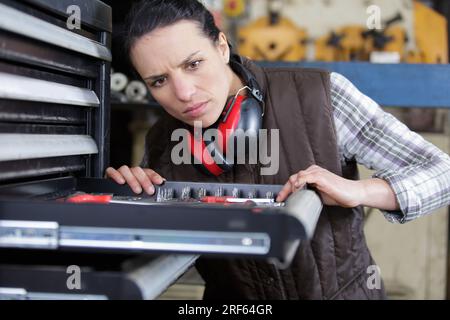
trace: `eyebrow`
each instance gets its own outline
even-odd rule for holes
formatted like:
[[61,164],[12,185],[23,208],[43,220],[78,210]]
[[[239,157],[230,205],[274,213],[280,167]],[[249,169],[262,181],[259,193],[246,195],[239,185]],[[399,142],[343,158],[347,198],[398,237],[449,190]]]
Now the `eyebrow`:
[[[197,51],[191,54],[178,65],[178,67],[180,67],[186,64],[196,55],[202,51]],[[152,75],[145,78],[144,77],[144,81],[151,80],[155,80],[160,78],[166,75],[164,74],[160,74],[162,75]]]

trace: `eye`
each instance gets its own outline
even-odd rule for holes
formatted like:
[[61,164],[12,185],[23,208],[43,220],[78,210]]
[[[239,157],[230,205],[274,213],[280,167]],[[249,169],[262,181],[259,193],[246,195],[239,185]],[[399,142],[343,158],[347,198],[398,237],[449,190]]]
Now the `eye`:
[[187,66],[187,69],[192,70],[196,70],[200,65],[202,61],[203,60],[194,60],[196,61],[189,62]]
[[166,79],[166,77],[161,77],[163,78],[160,78],[154,81],[150,84],[152,88],[153,87],[160,87],[165,83]]

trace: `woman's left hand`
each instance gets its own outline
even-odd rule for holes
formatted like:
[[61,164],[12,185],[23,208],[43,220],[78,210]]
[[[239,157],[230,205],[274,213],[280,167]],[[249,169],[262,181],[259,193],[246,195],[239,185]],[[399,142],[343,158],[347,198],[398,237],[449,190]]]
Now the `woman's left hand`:
[[320,195],[325,205],[334,205],[344,207],[355,207],[362,204],[365,194],[364,185],[359,181],[348,180],[337,175],[327,170],[316,165],[313,165],[308,168],[292,175],[279,193],[276,200],[279,202],[283,201],[292,193],[308,184],[314,187]]

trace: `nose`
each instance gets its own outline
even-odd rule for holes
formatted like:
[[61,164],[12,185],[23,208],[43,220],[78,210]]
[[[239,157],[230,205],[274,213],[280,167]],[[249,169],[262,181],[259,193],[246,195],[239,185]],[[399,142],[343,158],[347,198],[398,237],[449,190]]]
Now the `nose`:
[[173,78],[173,87],[175,95],[180,101],[187,102],[191,101],[192,98],[195,93],[196,89],[195,90],[195,85],[192,80],[188,77],[184,76],[178,76],[177,79]]

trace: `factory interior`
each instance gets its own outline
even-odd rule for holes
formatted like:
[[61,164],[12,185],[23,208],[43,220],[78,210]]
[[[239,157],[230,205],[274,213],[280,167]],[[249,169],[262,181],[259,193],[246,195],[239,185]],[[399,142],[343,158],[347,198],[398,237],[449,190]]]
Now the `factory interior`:
[[[449,38],[450,0],[0,0],[0,300],[367,300],[450,300],[449,206],[450,202],[450,93]],[[240,132],[246,131],[243,146],[254,151],[244,151],[244,163],[240,162]]]

